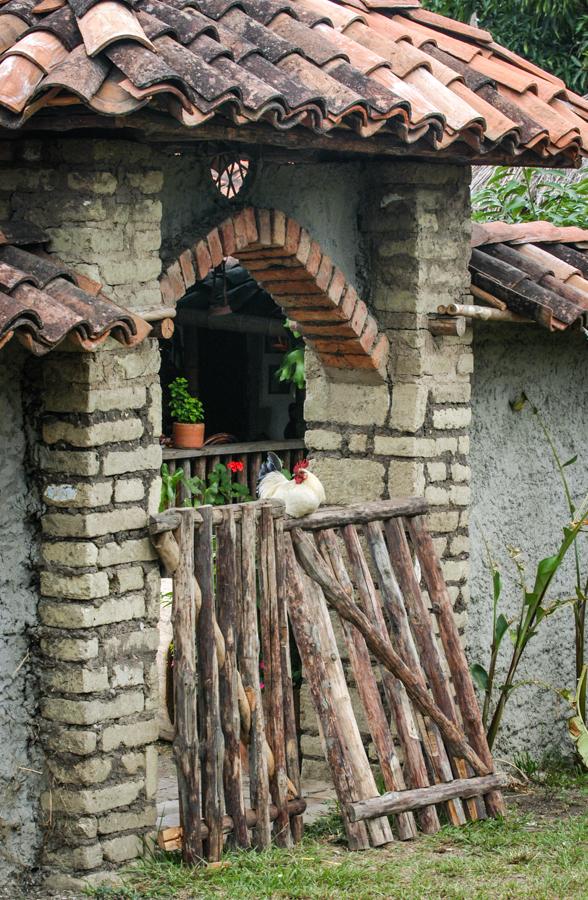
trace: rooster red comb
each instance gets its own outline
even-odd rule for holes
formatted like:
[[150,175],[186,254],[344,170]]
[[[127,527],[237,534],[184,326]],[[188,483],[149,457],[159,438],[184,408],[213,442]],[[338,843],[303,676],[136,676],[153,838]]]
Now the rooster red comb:
[[309,463],[308,459],[303,459],[299,461],[294,465],[293,470],[295,474],[301,469],[308,468],[309,464]]

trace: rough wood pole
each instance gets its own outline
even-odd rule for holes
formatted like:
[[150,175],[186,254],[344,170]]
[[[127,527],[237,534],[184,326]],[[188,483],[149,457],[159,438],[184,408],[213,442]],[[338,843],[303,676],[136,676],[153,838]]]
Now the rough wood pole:
[[[299,796],[301,792],[300,767],[298,753],[298,743],[294,702],[288,620],[286,602],[285,550],[284,543],[283,518],[274,519],[274,529],[276,553],[277,606],[280,643],[285,746],[287,773]],[[304,827],[302,815],[289,819],[293,842],[297,843],[302,839]]]
[[[399,518],[386,521],[384,525],[388,542],[387,548],[380,528],[373,531],[374,552],[379,552],[382,557],[388,556],[393,566],[391,593],[397,590],[399,597],[409,613],[412,630],[419,653],[418,657],[427,676],[434,698],[446,715],[457,724],[458,717],[448,678],[444,669],[439,648],[434,636],[432,616],[423,598],[420,587],[416,579],[411,554],[406,537],[404,519]],[[464,760],[453,758],[453,764],[457,775],[461,778],[467,778],[469,773]],[[479,816],[475,800],[469,800],[466,805],[471,819],[476,820]],[[446,757],[445,748],[441,745],[440,752]],[[394,597],[390,597],[391,606],[395,603]],[[482,808],[481,815],[485,818],[485,812]],[[450,768],[449,775],[453,777]]]
[[238,680],[236,646],[237,614],[236,591],[236,530],[233,509],[225,509],[223,522],[217,528],[217,575],[218,625],[224,637],[225,649],[225,662],[219,673],[219,688],[220,712],[224,738],[223,782],[226,811],[233,821],[232,839],[235,845],[242,848],[248,848],[250,844],[244,806],[240,749],[240,736],[241,726],[238,697]]
[[272,509],[271,503],[263,503],[261,509],[260,537],[261,593],[260,602],[263,622],[262,637],[263,654],[265,667],[264,672],[265,690],[267,694],[267,716],[271,726],[271,736],[270,745],[273,751],[274,761],[274,772],[270,782],[274,803],[278,809],[278,816],[274,828],[274,833],[276,844],[283,847],[291,846],[292,840],[287,804],[288,790],[281,662],[280,634],[279,627],[276,570],[276,555]]
[[260,651],[257,615],[256,548],[256,521],[255,510],[252,504],[244,504],[242,508],[241,533],[241,571],[243,612],[242,619],[242,644],[241,671],[244,689],[251,709],[251,727],[249,749],[250,800],[257,814],[253,832],[253,842],[256,849],[262,850],[271,847],[271,830],[269,810],[270,800],[264,717],[260,686]]
[[[409,785],[413,788],[421,788],[429,786],[429,777],[416,719],[404,686],[401,681],[393,676],[380,661],[384,694],[396,725],[400,742],[403,750],[404,765]],[[357,589],[359,601],[363,610],[389,646],[391,645],[381,605],[366,561],[364,557],[358,535],[353,525],[347,525],[343,530],[345,543]],[[435,806],[422,808],[418,813],[417,817],[421,830],[428,834],[436,833],[441,827]]]
[[[407,527],[421,566],[426,585],[432,602],[436,607],[441,639],[452,674],[456,697],[468,738],[489,773],[494,767],[492,756],[489,749],[470,672],[453,614],[453,609],[433,543],[421,515],[407,520]],[[504,815],[506,810],[503,798],[499,792],[492,791],[485,797],[486,807],[491,815]]]
[[430,803],[442,803],[458,797],[472,798],[503,786],[508,782],[508,777],[500,773],[486,776],[463,779],[457,779],[451,782],[433,785],[427,788],[397,792],[390,792],[373,799],[348,804],[347,813],[352,821],[359,821],[373,817],[389,814],[398,813],[405,810],[416,809]]
[[[377,575],[384,604],[395,637],[398,650],[403,659],[420,678],[423,688],[428,688],[423,669],[427,674],[433,697],[447,717],[457,724],[455,710],[433,637],[431,619],[424,605],[417,607],[416,602],[417,598],[400,590],[397,576],[405,588],[414,574],[410,553],[396,557],[394,571],[391,562],[391,554],[386,545],[380,523],[373,522],[366,525],[366,536]],[[435,748],[435,752],[431,752],[431,761],[437,780],[444,781],[453,780],[454,775],[447,757],[447,753],[437,729],[433,724],[428,745]],[[455,799],[448,802],[447,809],[452,824],[457,825],[465,824],[466,819],[461,800]],[[385,526],[394,536],[399,519],[386,521]],[[456,762],[457,773],[464,777],[468,774],[462,759]],[[416,592],[421,600],[420,588],[416,585]],[[415,601],[412,607],[408,603],[409,598]]]
[[199,507],[202,522],[195,532],[194,544],[196,576],[200,586],[202,602],[198,624],[199,693],[201,714],[202,774],[202,802],[203,816],[208,827],[207,856],[210,861],[219,861],[223,846],[222,818],[223,812],[222,769],[223,738],[220,719],[219,696],[219,684],[215,632],[216,620],[213,575],[213,545],[212,506]]
[[311,617],[314,613],[313,597],[308,595],[306,588],[310,581],[298,565],[294,552],[290,535],[284,535],[288,611],[319,724],[321,738],[340,806],[350,850],[366,850],[371,846],[365,823],[351,823],[346,812],[346,805],[350,799],[358,799],[354,789],[353,775],[347,761],[344,746],[340,737],[336,713],[332,703],[325,703],[325,694],[329,687],[322,647]]
[[188,509],[181,511],[181,520],[175,536],[179,549],[179,561],[174,574],[172,616],[174,644],[174,680],[176,732],[173,745],[178,781],[180,816],[184,837],[182,848],[182,857],[185,864],[192,865],[202,862],[202,850],[200,804],[200,770],[197,719],[197,691],[195,635],[196,617],[194,589],[193,510]]
[[490,774],[489,768],[468,743],[460,729],[444,715],[421,685],[418,679],[391,646],[385,641],[362,611],[333,579],[310,538],[295,527],[291,532],[298,559],[305,570],[321,587],[338,613],[357,627],[363,635],[369,648],[376,658],[403,682],[410,697],[424,713],[432,718],[438,726],[443,736],[454,753],[468,760],[478,775]]
[[[341,621],[354,679],[365,713],[379,761],[385,788],[389,791],[404,790],[406,786],[385,712],[382,703],[369,652],[362,636],[354,626],[342,619]],[[335,533],[331,530],[317,533],[317,542],[326,562],[330,562],[335,576],[341,585],[351,595],[353,590],[337,541]],[[415,820],[411,813],[402,813],[397,817],[396,824],[400,840],[408,840],[414,838],[417,833]]]

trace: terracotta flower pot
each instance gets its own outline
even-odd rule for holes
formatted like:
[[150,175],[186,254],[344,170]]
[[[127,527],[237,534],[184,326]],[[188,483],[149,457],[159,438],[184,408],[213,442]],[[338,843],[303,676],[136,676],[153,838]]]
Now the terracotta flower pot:
[[198,449],[203,446],[205,429],[204,423],[189,424],[173,422],[173,443],[175,448],[188,449]]

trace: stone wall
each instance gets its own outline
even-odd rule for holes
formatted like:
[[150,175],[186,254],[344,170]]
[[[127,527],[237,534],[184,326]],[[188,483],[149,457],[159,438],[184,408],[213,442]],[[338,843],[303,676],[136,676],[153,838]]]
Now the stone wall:
[[36,624],[37,588],[33,567],[36,559],[39,503],[35,487],[28,475],[27,447],[23,414],[23,392],[27,400],[27,385],[22,383],[25,354],[18,346],[8,345],[0,355],[0,513],[0,856],[0,883],[18,877],[35,865],[41,842],[39,795],[43,785],[43,756],[40,746],[36,716],[38,712],[38,684],[35,676],[36,668],[30,654],[30,637]]
[[47,756],[50,783],[41,800],[45,816],[51,816],[51,827],[46,829],[43,863],[53,871],[46,884],[55,888],[80,887],[82,873],[92,885],[108,879],[111,867],[141,855],[155,824],[156,756],[158,689],[155,661],[160,595],[159,571],[147,533],[148,512],[157,511],[161,454],[158,441],[160,422],[159,352],[156,342],[148,341],[133,352],[114,346],[96,354],[54,352],[43,363],[42,439],[38,462],[46,511],[42,518],[43,562],[40,577],[39,634],[42,692],[40,728]]
[[[470,332],[463,337],[433,337],[427,329],[427,314],[435,312],[439,303],[463,302],[469,287],[469,170],[462,166],[391,163],[372,164],[362,186],[364,199],[360,215],[368,259],[370,308],[391,342],[387,385],[363,386],[350,371],[348,383],[336,383],[328,379],[314,354],[308,353],[308,385],[305,413],[308,429],[306,441],[316,461],[314,469],[326,486],[328,502],[339,503],[390,496],[424,495],[432,508],[428,519],[461,629],[465,627],[465,610],[469,597],[468,584],[470,477],[469,462],[470,380],[473,364]],[[306,739],[306,748],[317,748],[318,741]],[[307,771],[317,771],[312,761]]]
[[[467,633],[470,659],[487,665],[491,626],[492,592],[485,544],[502,570],[504,612],[511,616],[519,607],[520,593],[507,547],[521,547],[531,582],[537,561],[556,552],[568,514],[560,481],[544,437],[529,408],[515,414],[508,404],[524,390],[541,412],[564,459],[579,455],[576,464],[565,468],[576,502],[588,492],[586,437],[588,430],[588,411],[586,405],[587,358],[585,338],[579,334],[551,334],[539,327],[480,324],[474,336],[475,365],[472,400],[472,542],[471,603]],[[498,743],[498,755],[527,752],[536,757],[549,750],[570,754],[571,748],[564,720],[566,709],[553,693],[531,685],[515,691],[508,702]],[[529,646],[517,680],[538,679],[559,688],[574,688],[574,633],[571,608],[567,607],[543,623]],[[573,595],[575,580],[571,553],[551,592],[552,599]],[[585,537],[580,539],[585,579],[588,575],[586,563],[588,543]]]
[[64,138],[45,142],[26,140],[0,143],[0,220],[15,217],[23,218],[43,228],[51,239],[51,251],[79,272],[103,284],[109,297],[124,306],[145,310],[161,303],[158,279],[161,269],[160,254],[162,205],[160,195],[163,184],[162,167],[164,159],[157,149],[122,141],[94,141]]

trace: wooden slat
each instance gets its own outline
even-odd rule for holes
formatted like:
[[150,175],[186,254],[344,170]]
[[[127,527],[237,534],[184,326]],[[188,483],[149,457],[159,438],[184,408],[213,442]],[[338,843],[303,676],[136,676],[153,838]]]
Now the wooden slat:
[[[296,789],[298,795],[301,795],[301,784],[298,751],[298,742],[292,680],[288,621],[286,605],[286,592],[283,519],[273,519],[276,555],[277,606],[281,662],[282,696],[284,723],[285,751],[287,772],[289,779]],[[294,843],[300,842],[303,835],[303,819],[301,815],[290,819],[290,827]]]
[[[434,699],[439,704],[445,715],[457,724],[457,719],[441,666],[436,646],[433,641],[430,618],[426,609],[420,609],[420,619],[416,612],[416,598],[410,595],[415,604],[411,612],[412,632],[405,604],[405,597],[402,593],[393,570],[380,523],[372,522],[366,526],[366,536],[377,575],[384,606],[390,622],[398,651],[404,660],[419,677],[423,688],[428,689],[423,667],[428,677]],[[438,780],[446,781],[453,780],[453,773],[443,744],[437,730],[433,728],[429,740],[437,748],[431,752],[431,762]],[[410,553],[406,547],[407,553],[396,559],[398,576],[406,586],[414,575]],[[465,824],[466,819],[460,800],[453,800],[448,803],[448,814],[453,825]],[[400,520],[394,519],[385,523],[392,530]],[[424,646],[432,658],[426,660]],[[420,598],[421,594],[417,584],[415,592]],[[413,636],[417,639],[419,655]],[[465,777],[467,773],[465,769],[461,774]]]
[[225,511],[223,522],[217,526],[217,550],[216,567],[218,624],[225,640],[225,657],[224,664],[219,673],[219,688],[220,712],[224,738],[223,782],[226,812],[233,820],[232,838],[236,847],[248,848],[250,844],[243,798],[240,747],[240,720],[238,700],[236,643],[237,634],[236,573],[236,528],[233,512],[230,508]]
[[189,509],[181,512],[181,523],[175,534],[180,550],[180,561],[173,578],[173,594],[172,617],[174,644],[174,681],[176,730],[173,747],[177,773],[180,814],[180,820],[183,830],[182,858],[186,865],[193,866],[202,861],[202,850],[200,804],[200,776],[197,718],[197,691],[195,635],[196,627],[196,608],[194,591],[193,510]]
[[259,676],[260,653],[257,620],[256,543],[255,507],[251,504],[244,504],[242,508],[241,531],[241,572],[243,612],[242,621],[243,634],[242,645],[242,680],[251,710],[251,726],[249,750],[250,797],[252,806],[258,812],[253,832],[253,845],[260,850],[268,849],[271,844],[271,831],[269,811],[270,801],[265,727]]
[[217,444],[200,448],[196,450],[169,448],[163,448],[163,460],[166,462],[170,460],[183,460],[189,458],[200,458],[222,454],[239,458],[256,454],[262,459],[270,449],[279,455],[286,450],[300,452],[304,452],[304,441],[296,439],[278,441],[266,441],[226,444]]
[[[399,738],[403,751],[406,777],[410,786],[414,788],[424,788],[429,786],[429,778],[418,728],[404,684],[381,665],[382,681],[386,697],[397,728]],[[392,646],[381,607],[370,572],[362,552],[358,535],[353,525],[348,525],[343,530],[345,543],[362,610],[374,624],[390,650]],[[435,806],[422,808],[418,815],[419,825],[424,832],[430,834],[436,833],[441,827]]]
[[203,753],[202,774],[202,811],[209,831],[206,843],[206,853],[209,861],[219,861],[222,852],[223,842],[222,824],[223,806],[222,756],[223,742],[219,702],[219,682],[215,638],[215,609],[213,579],[213,525],[212,506],[203,506],[199,510],[203,525],[196,530],[194,544],[196,577],[201,591],[201,607],[197,631],[198,643],[199,695]]
[[278,817],[274,828],[275,840],[278,846],[289,847],[292,842],[287,805],[287,774],[284,725],[280,638],[278,613],[275,540],[271,504],[263,503],[261,507],[260,540],[260,609],[262,624],[262,646],[265,667],[264,674],[268,721],[270,725],[270,744],[274,758],[274,774],[269,780],[274,803],[278,809]]
[[[492,771],[494,765],[485,734],[470,672],[455,622],[451,601],[444,580],[440,564],[437,558],[431,537],[426,528],[421,516],[407,521],[407,525],[411,539],[419,560],[432,604],[436,607],[441,639],[452,675],[456,698],[461,714],[466,734],[472,746],[487,768]],[[505,810],[504,802],[499,792],[491,791],[485,798],[488,811],[493,816],[504,815]]]
[[[361,700],[379,761],[385,788],[389,791],[405,790],[404,778],[380,695],[369,652],[361,634],[349,622],[341,621],[355,683]],[[345,590],[352,596],[353,589],[334,532],[330,530],[318,533],[317,543],[326,561],[330,562],[334,575]],[[416,824],[411,813],[402,813],[397,818],[397,829],[401,840],[413,839],[416,835]]]
[[422,789],[386,793],[374,799],[348,804],[347,811],[351,821],[359,821],[380,815],[397,813],[407,810],[417,809],[430,803],[437,803],[448,802],[457,797],[472,798],[504,786],[508,783],[508,777],[502,774],[495,774],[487,776],[458,779],[448,783],[438,784]]
[[329,696],[330,685],[326,667],[326,657],[314,621],[316,617],[316,594],[311,592],[314,583],[305,574],[298,564],[293,550],[290,534],[285,534],[284,539],[288,607],[293,629],[318,721],[325,756],[329,764],[331,775],[338,799],[350,850],[369,850],[370,842],[366,825],[362,822],[353,824],[347,815],[346,806],[350,798],[357,797],[354,787],[353,776],[342,742],[337,712],[332,704],[325,702],[325,696]]
[[[412,559],[405,532],[404,519],[395,519],[386,521],[385,526],[388,548],[386,548],[381,530],[374,526],[375,540],[382,556],[389,556],[398,581],[395,587],[398,592],[400,604],[406,606],[410,619],[418,653],[417,657],[427,676],[434,698],[446,715],[458,725],[458,717],[448,678],[442,664],[441,655],[433,631],[433,621],[415,577]],[[462,779],[468,776],[468,768],[463,760],[453,758],[453,764],[457,775]],[[470,818],[474,820],[478,818],[477,804],[473,801],[467,804]],[[450,780],[454,777],[450,768],[443,780]],[[441,754],[446,756],[444,747],[439,747]],[[457,802],[451,803],[452,807],[457,808]],[[392,596],[389,603],[394,604]],[[394,585],[390,586],[394,593]]]
[[291,532],[298,559],[305,570],[323,589],[331,604],[341,616],[349,621],[361,631],[371,652],[394,675],[402,681],[412,701],[437,724],[445,740],[453,752],[469,761],[477,774],[483,775],[490,774],[488,766],[468,743],[462,731],[444,715],[427,692],[423,690],[418,679],[392,647],[382,637],[362,610],[353,602],[330,575],[328,569],[310,538],[297,528],[293,528]]
[[379,521],[398,516],[413,516],[428,512],[428,506],[425,500],[420,498],[403,498],[395,500],[374,501],[367,503],[353,504],[343,507],[324,507],[311,515],[297,519],[287,518],[284,523],[285,530],[290,532],[293,528],[307,530],[318,530],[343,527],[349,524],[364,524],[370,521]]

